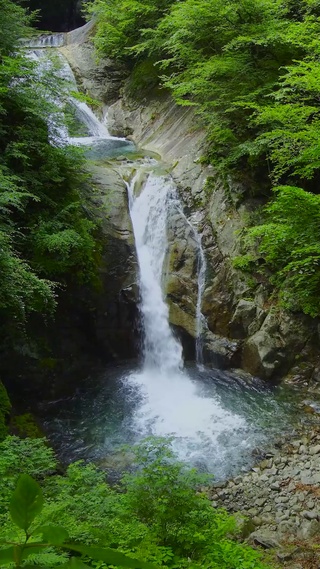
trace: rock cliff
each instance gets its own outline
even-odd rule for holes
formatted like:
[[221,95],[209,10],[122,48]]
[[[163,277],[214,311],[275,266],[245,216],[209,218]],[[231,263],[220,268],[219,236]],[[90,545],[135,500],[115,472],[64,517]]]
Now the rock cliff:
[[[124,70],[108,59],[96,63],[90,36],[93,24],[88,25],[67,35],[67,46],[62,49],[73,68],[85,92],[97,98],[105,105],[104,110],[108,116],[108,127],[112,134],[130,136],[140,147],[157,153],[170,170],[179,192],[185,215],[203,236],[202,241],[207,261],[206,285],[202,301],[202,309],[208,324],[205,341],[206,359],[225,367],[238,367],[250,373],[272,381],[285,377],[292,382],[310,383],[320,380],[319,367],[319,321],[280,310],[271,300],[271,290],[265,282],[255,283],[243,273],[233,267],[232,259],[239,254],[239,234],[248,221],[248,217],[261,203],[261,199],[250,197],[250,191],[230,182],[222,182],[211,167],[201,165],[200,160],[205,148],[205,133],[197,127],[192,108],[178,108],[167,93],[135,101],[126,95]],[[196,249],[190,225],[177,215],[176,221],[169,229],[170,245],[167,258],[167,291],[171,322],[190,337],[195,337],[196,281]]]

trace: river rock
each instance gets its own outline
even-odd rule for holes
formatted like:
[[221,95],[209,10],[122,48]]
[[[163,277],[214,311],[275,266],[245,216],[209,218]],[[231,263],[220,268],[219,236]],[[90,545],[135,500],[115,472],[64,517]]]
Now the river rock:
[[314,519],[310,521],[306,520],[302,521],[298,531],[298,537],[305,540],[310,539],[320,534],[320,522]]
[[237,532],[238,534],[242,539],[246,539],[249,535],[255,531],[257,523],[256,525],[253,520],[253,519],[247,517],[242,514],[242,512],[235,512],[233,515],[235,519],[236,523]]

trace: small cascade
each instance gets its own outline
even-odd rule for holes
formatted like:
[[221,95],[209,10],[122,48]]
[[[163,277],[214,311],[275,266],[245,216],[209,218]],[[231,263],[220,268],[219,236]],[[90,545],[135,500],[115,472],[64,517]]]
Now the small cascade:
[[199,247],[198,252],[198,289],[196,311],[196,361],[197,365],[202,366],[204,362],[203,357],[203,333],[205,329],[206,325],[206,320],[202,312],[202,300],[206,282],[206,261],[204,253],[202,246],[202,242],[201,237],[197,233]]
[[76,99],[72,97],[71,103],[76,110],[77,117],[81,123],[86,126],[91,136],[108,138],[112,138],[109,133],[107,127],[98,119],[94,113],[87,104]]
[[197,298],[195,319],[196,321],[196,363],[199,367],[203,367],[203,334],[207,326],[206,323],[206,319],[202,312],[202,300],[206,282],[206,260],[202,245],[202,239],[196,228],[197,224],[197,220],[189,220],[186,216],[181,206],[179,199],[176,196],[175,201],[175,206],[191,230],[198,249],[197,258]]
[[61,33],[55,34],[43,34],[39,36],[29,39],[22,40],[21,45],[24,47],[31,49],[36,48],[36,49],[49,48],[55,48],[62,47],[65,42],[65,34]]
[[[134,150],[134,144],[124,138],[115,137],[110,135],[108,130],[104,123],[100,121],[86,102],[79,100],[81,98],[70,94],[78,92],[77,83],[70,65],[61,53],[54,54],[55,62],[58,56],[60,63],[60,67],[57,71],[50,54],[43,49],[34,48],[30,46],[27,57],[37,63],[39,79],[42,74],[47,74],[52,68],[64,82],[63,90],[56,93],[48,93],[48,99],[55,104],[57,109],[62,109],[48,117],[48,123],[52,142],[57,145],[66,145],[83,146],[86,150],[86,156],[89,158],[98,159],[115,156],[121,152],[131,151]],[[73,109],[76,121],[81,127],[81,135],[76,135],[70,136],[66,123],[66,119],[64,111],[66,101],[68,101],[71,109]],[[45,38],[55,38],[64,34],[56,34]],[[47,47],[44,43],[41,47]],[[85,126],[85,134],[82,133]]]

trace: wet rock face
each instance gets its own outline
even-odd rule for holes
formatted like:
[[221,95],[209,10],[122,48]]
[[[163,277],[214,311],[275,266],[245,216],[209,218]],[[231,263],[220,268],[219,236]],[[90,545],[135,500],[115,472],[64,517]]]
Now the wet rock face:
[[103,257],[101,267],[102,290],[96,296],[94,304],[94,323],[97,341],[102,349],[106,350],[113,358],[122,359],[135,356],[137,352],[137,332],[136,328],[138,296],[137,279],[137,263],[133,232],[128,206],[127,189],[120,175],[114,169],[96,166],[91,169],[93,173],[94,199],[96,210],[96,216],[102,220],[102,243]]
[[85,23],[81,13],[82,5],[82,0],[56,0],[52,1],[48,0],[28,0],[27,5],[32,10],[40,10],[40,18],[37,23],[37,27],[42,30],[51,31],[68,31],[76,28]]
[[198,245],[195,239],[194,232],[183,215],[177,211],[170,218],[167,237],[168,239],[168,249],[166,258],[164,264],[165,281],[164,286],[166,291],[169,308],[169,313],[170,321],[173,325],[183,329],[193,338],[196,334],[196,322],[195,317],[197,301],[197,261]]
[[93,22],[90,22],[80,28],[73,31],[66,35],[65,45],[61,50],[69,62],[76,77],[78,83],[82,88],[85,93],[94,99],[108,105],[115,102],[118,98],[123,81],[127,74],[126,69],[121,65],[107,58],[101,58],[97,63],[93,46],[90,40],[90,36],[93,28]]
[[[299,379],[311,378],[316,361],[308,372],[304,367],[301,373],[298,358],[314,358],[316,351],[314,347],[317,334],[317,325],[309,318],[271,309],[269,298],[271,291],[263,285],[254,288],[246,275],[233,268],[232,259],[240,254],[238,234],[247,223],[248,214],[262,204],[256,199],[243,199],[243,188],[226,188],[214,175],[212,168],[199,166],[197,159],[203,152],[204,133],[194,130],[192,110],[179,109],[168,99],[147,101],[142,109],[126,99],[119,100],[109,108],[108,116],[112,134],[133,133],[132,138],[142,146],[161,154],[162,158],[173,164],[172,175],[177,184],[180,198],[189,219],[202,235],[202,242],[207,262],[206,284],[202,301],[202,310],[208,325],[204,349],[207,362],[224,367],[239,367],[248,372],[270,381],[279,381],[295,365],[294,376]],[[171,323],[183,329],[192,337],[196,336],[197,251],[187,234],[187,226],[181,232],[181,219],[176,218],[175,227],[169,227],[170,245],[168,256],[167,279],[167,291]]]

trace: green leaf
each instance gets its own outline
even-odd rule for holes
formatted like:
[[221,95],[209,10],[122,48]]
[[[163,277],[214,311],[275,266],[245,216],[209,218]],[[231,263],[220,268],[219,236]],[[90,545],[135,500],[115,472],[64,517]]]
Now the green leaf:
[[24,474],[19,477],[17,485],[10,502],[10,512],[12,520],[18,527],[26,531],[27,531],[37,514],[41,512],[43,505],[43,496],[42,491],[38,483],[33,478],[26,474]]
[[5,564],[9,563],[12,563],[14,560],[14,546],[10,546],[10,547],[4,549],[0,549],[0,560],[1,566],[4,562]]
[[63,527],[55,525],[49,525],[47,526],[42,526],[36,529],[36,533],[34,530],[33,534],[37,533],[41,533],[44,541],[48,542],[49,544],[57,546],[62,545],[65,541],[69,539],[69,535],[67,531]]
[[69,543],[64,545],[64,548],[67,548],[76,551],[93,559],[101,561],[105,561],[107,564],[134,569],[155,569],[156,566],[150,563],[134,559],[123,554],[113,549],[109,548],[102,548],[89,546],[85,546]]
[[85,565],[79,557],[72,557],[67,561],[69,562],[62,564],[64,565],[59,565],[59,569],[90,569],[90,568],[86,563]]
[[23,546],[23,550],[21,556],[22,559],[26,559],[28,556],[43,553],[44,549],[48,548],[47,544],[37,543],[31,542],[24,545]]

